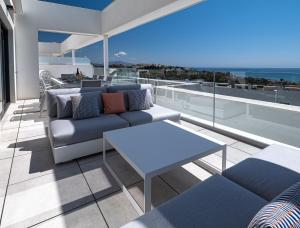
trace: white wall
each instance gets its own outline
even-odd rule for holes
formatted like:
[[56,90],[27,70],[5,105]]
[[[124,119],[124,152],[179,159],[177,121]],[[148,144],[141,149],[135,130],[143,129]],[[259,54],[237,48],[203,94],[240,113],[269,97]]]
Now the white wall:
[[17,58],[16,56],[17,67],[16,71],[17,75],[17,83],[18,99],[24,99],[39,98],[39,64],[38,60],[39,55],[38,44],[38,32],[39,30],[69,33],[81,33],[99,35],[101,30],[100,16],[101,12],[97,11],[67,6],[35,0],[22,0],[23,14],[16,16],[15,26],[16,34],[16,50]]
[[92,65],[82,65],[78,66],[68,65],[41,65],[43,64],[39,65],[39,70],[47,70],[56,78],[60,78],[61,76],[61,74],[69,74],[76,73],[78,67],[80,71],[82,71],[83,74],[89,77],[92,77],[94,74],[94,70]]
[[17,67],[16,71],[17,75],[17,93],[18,99],[24,99],[39,98],[39,86],[38,49],[38,37],[36,21],[31,18],[24,15],[17,15],[15,23],[16,39],[16,57]]

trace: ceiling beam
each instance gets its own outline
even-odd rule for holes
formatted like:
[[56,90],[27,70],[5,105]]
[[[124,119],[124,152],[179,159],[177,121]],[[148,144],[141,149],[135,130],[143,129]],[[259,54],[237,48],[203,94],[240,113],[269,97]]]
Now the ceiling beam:
[[99,35],[100,36],[89,36],[76,34],[72,34],[74,35],[69,36],[66,40],[62,42],[61,46],[61,50],[62,54],[69,52],[72,50],[76,50],[87,46],[103,40],[103,36]]
[[23,14],[23,9],[21,0],[12,0],[13,6],[14,4],[15,13],[18,14]]
[[126,31],[144,24],[168,15],[200,3],[205,1],[203,0],[143,0],[116,0],[103,10],[101,15],[102,21],[102,35],[106,34],[112,36]]

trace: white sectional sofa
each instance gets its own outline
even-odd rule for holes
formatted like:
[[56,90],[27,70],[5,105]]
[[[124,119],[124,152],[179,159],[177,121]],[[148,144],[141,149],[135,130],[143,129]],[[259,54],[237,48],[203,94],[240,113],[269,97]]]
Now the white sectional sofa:
[[59,89],[47,91],[47,107],[49,119],[49,129],[48,131],[55,163],[65,162],[84,156],[100,152],[103,150],[102,145],[102,138],[103,132],[152,122],[155,121],[159,121],[168,119],[177,122],[180,120],[180,113],[160,106],[156,105],[147,110],[121,113],[122,114],[107,114],[101,113],[99,117],[80,120],[74,120],[71,118],[57,119],[57,101],[56,96],[63,94],[73,94],[98,91],[112,93],[122,91],[145,89],[150,89],[153,97],[153,89],[151,85],[147,84],[135,84],[133,85],[111,86],[106,87],[92,88]]

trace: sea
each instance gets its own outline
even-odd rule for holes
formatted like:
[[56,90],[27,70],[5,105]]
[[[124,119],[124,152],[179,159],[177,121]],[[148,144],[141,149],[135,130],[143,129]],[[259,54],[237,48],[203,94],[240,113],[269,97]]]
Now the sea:
[[241,77],[266,78],[265,79],[276,81],[280,81],[282,79],[286,81],[298,83],[300,83],[300,68],[195,68],[198,70],[202,71],[223,72],[229,72],[234,75]]

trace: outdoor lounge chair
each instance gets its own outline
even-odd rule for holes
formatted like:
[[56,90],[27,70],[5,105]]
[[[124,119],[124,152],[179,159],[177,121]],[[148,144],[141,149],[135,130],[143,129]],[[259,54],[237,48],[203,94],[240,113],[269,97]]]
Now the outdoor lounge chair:
[[271,145],[256,155],[224,171],[222,175],[215,175],[197,185],[157,208],[122,227],[125,228],[146,228],[152,227],[159,228],[190,227],[213,228],[240,228],[247,227],[253,218],[261,208],[267,204],[284,191],[294,184],[300,181],[300,150],[294,149],[279,145]]

